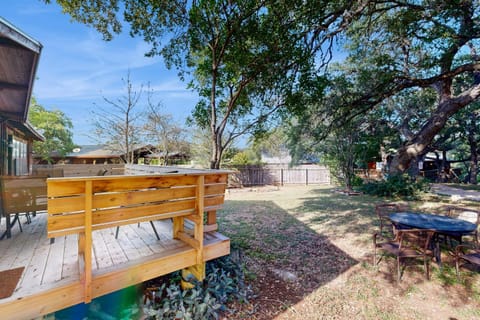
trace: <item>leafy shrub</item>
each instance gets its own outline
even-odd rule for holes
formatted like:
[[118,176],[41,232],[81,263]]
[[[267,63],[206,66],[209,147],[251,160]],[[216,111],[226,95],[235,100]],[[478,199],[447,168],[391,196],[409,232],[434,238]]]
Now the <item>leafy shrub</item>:
[[149,319],[183,319],[187,320],[216,319],[218,318],[218,311],[221,307],[209,293],[205,293],[203,289],[199,286],[195,286],[194,288],[187,290],[182,290],[178,284],[171,283],[167,288],[165,284],[158,288],[158,292],[163,298],[158,306],[153,305],[151,308],[147,308],[145,312],[149,317]]
[[226,311],[226,303],[234,299],[243,302],[248,302],[248,297],[251,293],[251,289],[244,284],[244,274],[240,264],[235,262],[229,257],[223,257],[207,263],[206,268],[206,279],[202,282],[196,281],[193,277],[187,280],[194,284],[194,288],[187,290],[182,290],[180,286],[178,272],[171,274],[167,280],[161,280],[162,284],[155,288],[154,297],[149,305],[144,308],[144,312],[147,316],[149,320],[158,319],[184,319],[188,320],[205,319],[218,319],[220,311]]
[[351,183],[351,185],[354,187],[359,187],[363,185],[363,183],[364,183],[362,178],[357,175],[356,175],[352,178]]
[[422,193],[429,191],[429,184],[423,179],[409,177],[406,173],[402,175],[393,175],[384,180],[371,182],[364,184],[360,187],[363,192],[367,194],[379,196],[397,198],[418,199]]

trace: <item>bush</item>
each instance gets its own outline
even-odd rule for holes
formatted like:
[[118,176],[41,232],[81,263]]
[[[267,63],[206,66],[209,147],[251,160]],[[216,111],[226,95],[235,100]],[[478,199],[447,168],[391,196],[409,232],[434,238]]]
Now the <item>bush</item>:
[[396,175],[390,176],[385,180],[366,183],[361,186],[361,191],[367,194],[379,196],[396,198],[417,199],[419,198],[421,194],[427,192],[429,189],[429,184],[423,179],[417,178],[417,179],[409,177],[406,173],[402,175]]
[[234,299],[243,302],[248,302],[248,297],[251,293],[251,289],[244,284],[244,274],[241,266],[233,261],[228,256],[207,263],[206,268],[206,278],[202,283],[193,279],[186,279],[194,284],[194,288],[187,290],[182,290],[180,286],[178,272],[171,274],[167,280],[159,280],[163,283],[155,289],[151,303],[144,308],[144,312],[148,320],[161,319],[218,319],[220,311],[227,311],[226,303]]
[[362,186],[364,182],[362,178],[357,175],[356,175],[352,178],[351,185],[354,187],[358,187]]

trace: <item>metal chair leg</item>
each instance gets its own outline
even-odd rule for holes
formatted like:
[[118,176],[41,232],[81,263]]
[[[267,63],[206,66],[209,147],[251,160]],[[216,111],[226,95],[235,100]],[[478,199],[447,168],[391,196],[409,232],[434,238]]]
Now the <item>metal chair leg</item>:
[[15,217],[13,223],[12,221],[12,226],[16,223],[14,222],[18,222],[19,226],[21,232],[23,232],[23,230],[21,224],[20,218],[18,212],[16,215],[15,213]]
[[160,238],[156,229],[153,223],[153,221],[150,221],[150,223],[153,229],[156,236],[157,240],[160,240]]

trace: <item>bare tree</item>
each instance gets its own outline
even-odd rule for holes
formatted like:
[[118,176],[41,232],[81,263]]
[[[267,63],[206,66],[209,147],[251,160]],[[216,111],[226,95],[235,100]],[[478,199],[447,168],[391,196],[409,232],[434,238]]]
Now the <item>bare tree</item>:
[[130,78],[130,72],[128,72],[126,79],[122,79],[125,85],[126,93],[114,101],[103,96],[104,100],[108,106],[104,106],[96,105],[96,109],[93,111],[94,117],[93,124],[95,129],[93,138],[100,143],[104,144],[107,149],[122,154],[122,160],[126,163],[134,163],[134,151],[135,147],[140,145],[142,141],[141,126],[143,111],[139,105],[139,102],[143,92],[143,84],[138,89],[134,88]]
[[148,143],[156,148],[158,156],[162,161],[163,165],[168,165],[170,156],[175,152],[183,154],[188,152],[188,144],[185,138],[185,129],[183,128],[175,122],[171,114],[162,113],[161,110],[163,107],[161,103],[152,101],[152,94],[150,91],[148,99],[148,111],[146,115],[146,121],[143,129]]

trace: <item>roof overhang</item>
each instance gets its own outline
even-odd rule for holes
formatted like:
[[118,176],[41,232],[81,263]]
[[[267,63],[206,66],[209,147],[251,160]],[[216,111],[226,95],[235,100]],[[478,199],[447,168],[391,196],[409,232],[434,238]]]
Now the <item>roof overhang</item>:
[[40,43],[27,35],[15,27],[4,19],[0,17],[0,116],[16,121],[26,123],[35,75],[42,47]]
[[28,121],[24,122],[17,121],[13,120],[7,120],[7,125],[13,129],[18,130],[24,136],[33,140],[41,141],[45,141],[45,137],[34,128]]

